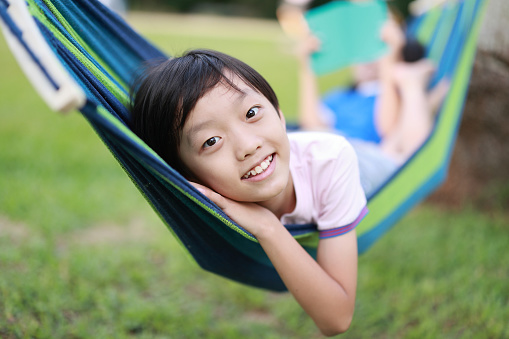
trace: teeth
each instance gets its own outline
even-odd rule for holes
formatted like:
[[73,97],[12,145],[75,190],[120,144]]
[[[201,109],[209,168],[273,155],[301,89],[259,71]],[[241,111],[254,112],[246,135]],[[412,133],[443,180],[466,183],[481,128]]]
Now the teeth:
[[249,178],[250,176],[254,176],[261,173],[267,169],[270,165],[271,162],[274,156],[270,155],[268,157],[257,166],[253,169],[247,172],[243,177],[245,179]]

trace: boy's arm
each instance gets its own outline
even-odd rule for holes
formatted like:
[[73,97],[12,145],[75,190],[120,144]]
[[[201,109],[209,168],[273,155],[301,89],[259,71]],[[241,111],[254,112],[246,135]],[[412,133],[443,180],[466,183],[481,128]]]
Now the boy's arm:
[[314,321],[324,335],[333,335],[344,332],[349,328],[353,315],[354,309],[357,278],[357,239],[355,231],[334,238],[322,239],[319,244],[317,262],[313,259],[291,235],[274,214],[267,209],[254,203],[240,203],[224,197],[203,186],[194,185],[204,194],[221,208],[231,218],[244,227],[256,237],[281,277],[288,289],[306,312]]
[[310,54],[319,49],[320,42],[315,36],[308,36],[300,42],[297,53],[299,64],[299,124],[303,129],[314,130],[331,129],[323,120],[320,115],[319,109],[320,99],[317,79],[311,68],[310,59]]
[[341,236],[320,240],[316,262],[290,234],[282,224],[265,232],[257,237],[288,289],[306,312],[314,321],[324,335],[334,335],[345,332],[349,327],[353,317],[355,303],[357,279],[357,239],[355,230]]

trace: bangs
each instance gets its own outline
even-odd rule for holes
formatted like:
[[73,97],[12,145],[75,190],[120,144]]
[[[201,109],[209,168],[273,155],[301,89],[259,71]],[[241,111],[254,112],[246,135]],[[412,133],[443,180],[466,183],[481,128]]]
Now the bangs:
[[157,61],[150,64],[146,69],[142,70],[142,76],[136,77],[131,89],[131,96],[134,100],[131,107],[132,118],[131,123],[133,131],[142,139],[171,166],[185,176],[189,173],[178,157],[183,128],[190,114],[200,99],[218,85],[243,93],[236,82],[237,78],[252,89],[267,98],[279,115],[279,106],[277,98],[272,88],[261,75],[248,65],[237,59],[222,53],[210,50],[192,50],[179,57]]

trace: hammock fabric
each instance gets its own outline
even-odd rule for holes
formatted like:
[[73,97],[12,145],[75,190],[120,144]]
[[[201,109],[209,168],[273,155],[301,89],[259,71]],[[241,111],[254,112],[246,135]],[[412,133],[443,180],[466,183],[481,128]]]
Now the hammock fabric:
[[[259,244],[253,236],[226,216],[220,209],[191,186],[187,180],[169,166],[128,128],[128,84],[139,67],[148,60],[168,57],[136,33],[118,16],[96,1],[88,0],[67,1],[63,0],[0,0],[0,22],[7,39],[29,78],[46,82],[41,91],[50,89],[58,95],[67,89],[66,73],[70,75],[86,95],[55,105],[49,104],[56,109],[76,107],[92,126],[144,196],[175,236],[203,269],[242,283],[282,292],[286,288]],[[439,65],[433,82],[447,75],[451,80],[451,88],[438,116],[435,128],[426,142],[385,185],[368,198],[369,213],[357,228],[360,253],[367,249],[408,211],[437,187],[445,177],[462,110],[475,53],[476,40],[485,0],[459,0],[452,1],[413,20],[409,25],[409,32],[427,46],[429,57]],[[309,253],[315,255],[318,236],[315,225],[285,225]],[[29,20],[43,34],[34,40],[25,27]],[[53,57],[59,65],[48,65],[47,59]],[[19,11],[31,13],[19,20]],[[40,54],[48,46],[52,55]],[[66,70],[63,75],[57,70],[58,66]]]

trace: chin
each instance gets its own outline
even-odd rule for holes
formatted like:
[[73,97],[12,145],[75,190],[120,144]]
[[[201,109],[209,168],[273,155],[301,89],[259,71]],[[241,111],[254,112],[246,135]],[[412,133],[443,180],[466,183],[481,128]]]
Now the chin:
[[254,202],[264,202],[276,198],[282,194],[285,190],[286,187],[288,183],[288,178],[286,181],[276,184],[272,185],[270,188],[258,191],[256,195],[253,198]]
[[231,199],[239,202],[243,202],[260,203],[268,201],[275,198],[279,195],[284,191],[284,187],[278,188],[280,187],[272,187],[269,189],[258,190],[254,188],[245,192],[237,192],[237,194],[228,195],[226,191],[224,194],[220,193],[222,195]]

